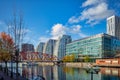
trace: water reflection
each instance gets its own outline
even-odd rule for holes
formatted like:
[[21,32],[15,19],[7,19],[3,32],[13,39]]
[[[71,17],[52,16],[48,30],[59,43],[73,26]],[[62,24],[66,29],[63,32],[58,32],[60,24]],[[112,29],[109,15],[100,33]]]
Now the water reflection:
[[53,65],[55,66],[24,66],[22,70],[22,75],[30,80],[40,80],[41,75],[43,77],[44,77],[45,80],[119,80],[120,76],[120,69],[118,68],[101,68],[100,72],[97,74],[95,74],[87,73],[86,70],[80,68],[76,68],[61,66]]
[[102,79],[100,80],[120,80],[120,68],[101,68]]

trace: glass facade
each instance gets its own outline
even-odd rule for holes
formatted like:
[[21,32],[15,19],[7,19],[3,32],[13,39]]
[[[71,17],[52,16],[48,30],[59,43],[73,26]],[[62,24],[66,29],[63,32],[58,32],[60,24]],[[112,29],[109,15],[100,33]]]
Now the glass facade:
[[95,58],[104,58],[113,57],[116,52],[117,48],[119,51],[120,47],[120,41],[114,37],[103,33],[101,34],[99,34],[89,37],[74,41],[68,44],[67,43],[66,49],[66,53],[67,55],[74,54],[77,56],[75,57],[79,57],[83,56],[81,57],[85,56],[89,56]]
[[67,35],[63,35],[61,36],[60,36],[56,43],[54,50],[54,56],[56,56],[59,60],[63,58],[65,56],[66,50],[66,44],[71,42],[72,41],[71,36]]

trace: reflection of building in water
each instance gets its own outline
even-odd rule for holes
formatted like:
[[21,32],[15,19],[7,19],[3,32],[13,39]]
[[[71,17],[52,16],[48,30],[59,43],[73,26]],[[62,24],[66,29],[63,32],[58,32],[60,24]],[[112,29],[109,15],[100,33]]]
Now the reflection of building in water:
[[28,67],[23,67],[22,71],[22,75],[23,77],[28,78],[29,72],[27,68]]
[[58,69],[58,76],[59,74],[58,79],[61,80],[66,80],[66,73],[64,73],[63,68],[63,66],[59,66]]
[[101,68],[101,73],[105,75],[109,75],[118,76],[120,77],[120,69],[118,68]]
[[56,65],[54,66],[53,67],[53,80],[59,80],[58,77],[59,76],[58,73],[58,66]]
[[101,68],[101,72],[102,76],[101,75],[101,80],[120,80],[120,69],[118,68]]
[[[97,74],[87,73],[86,70],[78,68],[65,67],[64,70],[66,74],[66,80],[101,80],[101,74]],[[91,77],[92,77],[92,78],[91,79]]]
[[53,80],[53,75],[52,66],[43,66],[43,76],[45,79],[46,80]]
[[53,80],[66,80],[66,75],[63,70],[63,67],[55,65],[54,67],[53,65]]
[[38,73],[38,66],[24,66],[22,72],[22,76],[26,77],[28,79],[35,79],[33,78],[37,77]]
[[39,74],[38,72],[39,77],[40,76],[43,76],[43,66],[39,66],[38,69]]
[[66,75],[64,71],[63,72],[63,67],[55,65],[56,66],[42,66],[43,68],[42,67],[43,71],[43,75],[42,75],[45,79],[46,80],[66,80]]

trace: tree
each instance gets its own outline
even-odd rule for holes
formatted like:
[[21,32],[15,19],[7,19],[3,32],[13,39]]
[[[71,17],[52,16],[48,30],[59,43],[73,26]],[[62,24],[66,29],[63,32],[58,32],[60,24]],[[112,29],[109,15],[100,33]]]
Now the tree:
[[70,54],[72,55],[68,55],[64,56],[62,60],[65,62],[71,62],[75,61],[75,54]]
[[75,61],[75,54],[68,55],[71,57],[69,57],[71,62]]
[[85,62],[89,62],[90,61],[90,57],[89,56],[85,56],[84,59]]
[[14,46],[13,48],[14,44],[13,39],[9,36],[11,35],[6,34],[5,32],[1,32],[0,35],[0,61],[1,61],[5,62],[6,66],[6,70],[7,68],[7,63],[10,59],[11,58],[11,54],[13,50]]
[[8,28],[8,32],[12,37],[14,41],[14,48],[15,46],[14,54],[12,55],[16,56],[15,59],[16,57],[15,61],[16,59],[16,72],[17,76],[15,77],[18,77],[18,70],[19,56],[19,52],[21,44],[22,44],[23,38],[25,35],[26,31],[24,25],[23,19],[23,15],[21,13],[17,15],[16,13],[18,12],[14,11],[13,16],[13,17],[7,24]]

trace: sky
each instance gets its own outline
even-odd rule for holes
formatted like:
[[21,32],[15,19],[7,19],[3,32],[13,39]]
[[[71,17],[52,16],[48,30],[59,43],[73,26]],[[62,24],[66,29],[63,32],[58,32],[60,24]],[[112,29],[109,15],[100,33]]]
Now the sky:
[[58,37],[64,34],[71,35],[72,39],[75,40],[86,37],[101,33],[106,33],[106,18],[111,16],[114,15],[120,16],[120,0],[0,0],[0,32],[7,31],[7,27],[6,22],[10,20],[14,10],[16,10],[17,13],[21,12],[23,13],[24,25],[26,28],[26,35],[24,38],[24,43],[28,43],[32,44],[36,47],[37,46],[39,42],[45,42],[49,39],[58,39]]

